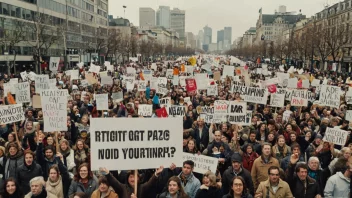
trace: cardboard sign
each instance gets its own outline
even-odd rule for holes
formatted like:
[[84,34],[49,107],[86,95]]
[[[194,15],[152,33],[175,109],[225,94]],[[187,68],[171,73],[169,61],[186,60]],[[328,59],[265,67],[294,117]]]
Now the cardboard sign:
[[92,118],[90,121],[90,130],[94,135],[91,136],[91,169],[94,171],[99,170],[99,168],[103,166],[110,170],[154,169],[162,165],[166,167],[173,163],[177,163],[182,161],[183,152],[182,141],[183,141],[182,126],[183,121],[182,118],[163,118],[161,123],[161,119],[153,119],[137,118],[133,119],[127,118]]
[[111,76],[102,76],[101,79],[101,84],[104,85],[112,85],[113,84],[113,80]]
[[266,89],[257,88],[253,87],[241,86],[233,85],[233,89],[232,87],[233,93],[239,93],[244,99],[244,101],[249,102],[260,104],[267,104],[268,92],[268,90]]
[[207,96],[217,96],[218,94],[218,86],[216,85],[209,85],[207,88]]
[[153,110],[152,112],[153,108],[153,105],[141,104],[139,104],[138,107],[138,115],[146,117],[148,116],[152,116]]
[[308,104],[308,94],[307,90],[300,90],[294,89],[292,90],[291,105],[294,106],[307,106]]
[[50,61],[49,66],[50,71],[51,71],[55,73],[59,70],[58,69],[60,61],[60,57],[50,57]]
[[86,74],[85,77],[89,85],[90,83],[90,85],[97,84],[98,83],[98,79],[97,78],[92,75],[94,74],[89,73],[91,74]]
[[321,88],[319,99],[320,104],[325,106],[329,106],[335,108],[339,108],[340,102],[340,92],[341,88],[336,86],[322,85]]
[[32,103],[33,107],[33,108],[40,109],[42,108],[41,102],[41,98],[40,95],[33,95],[32,100],[33,105]]
[[217,167],[218,163],[218,158],[210,157],[204,155],[200,155],[188,153],[183,152],[183,158],[182,162],[178,163],[180,164],[178,165],[182,167],[182,163],[187,160],[190,160],[194,162],[194,167],[193,172],[196,172],[202,174],[207,173],[205,172],[210,171],[215,174],[216,172]]
[[228,108],[230,104],[230,101],[222,100],[215,100],[214,103],[214,114],[227,114]]
[[270,101],[270,102],[269,106],[276,107],[283,107],[284,105],[285,98],[285,94],[271,94]]
[[159,99],[159,101],[160,107],[167,106],[171,106],[171,97],[167,97]]
[[220,80],[221,79],[221,75],[220,71],[215,71],[213,74],[214,78],[213,76],[214,80]]
[[167,78],[163,77],[159,77],[157,80],[157,93],[165,95],[168,93],[167,84]]
[[196,80],[192,78],[188,78],[190,79],[185,79],[186,83],[186,89],[189,95],[195,95],[197,92],[197,87]]
[[20,104],[23,103],[29,103],[31,101],[30,94],[30,86],[28,82],[22,82],[24,83],[19,83],[15,85],[16,92],[16,103]]
[[108,94],[95,94],[95,97],[97,106],[97,110],[109,110],[108,105]]
[[43,113],[44,121],[44,132],[66,131],[67,131],[67,101],[68,91],[66,90],[45,90],[41,92],[41,101]]
[[185,106],[171,105],[173,106],[169,106],[168,109],[168,113],[169,117],[182,117],[186,115],[186,108]]
[[323,140],[324,141],[332,143],[343,146],[346,144],[347,138],[350,132],[342,130],[335,128],[330,128],[328,127],[325,133]]
[[140,91],[146,91],[147,83],[147,81],[139,81],[137,85],[137,90]]
[[20,121],[25,120],[24,112],[23,109],[22,104],[16,104],[12,105],[0,105],[0,124],[7,124],[16,122]]
[[117,100],[121,99],[122,101],[123,97],[123,92],[121,91],[122,92],[112,93],[112,98],[113,100]]

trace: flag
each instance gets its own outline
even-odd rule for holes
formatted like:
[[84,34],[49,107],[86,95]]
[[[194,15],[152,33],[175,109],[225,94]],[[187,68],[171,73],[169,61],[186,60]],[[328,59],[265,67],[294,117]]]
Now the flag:
[[159,117],[168,117],[168,115],[165,107],[155,110],[156,115]]
[[267,86],[269,92],[272,93],[276,93],[277,89],[276,90],[276,85],[274,84]]

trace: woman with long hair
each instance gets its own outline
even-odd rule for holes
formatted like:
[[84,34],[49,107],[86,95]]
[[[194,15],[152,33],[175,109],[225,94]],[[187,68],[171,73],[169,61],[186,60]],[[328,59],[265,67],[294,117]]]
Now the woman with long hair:
[[256,138],[256,139],[262,143],[265,142],[267,135],[268,132],[267,127],[265,123],[260,123],[262,124],[259,124],[257,133]]
[[177,176],[173,176],[168,180],[167,185],[167,191],[157,196],[157,198],[189,198],[189,197],[185,192],[182,185],[181,184],[181,180]]
[[190,141],[189,139],[185,148],[184,147],[184,152],[195,154],[198,154],[196,153],[200,154],[200,152],[197,148],[196,143],[194,139],[190,139]]
[[83,192],[87,194],[90,197],[94,191],[98,188],[98,183],[94,180],[93,175],[94,174],[90,171],[89,166],[87,163],[84,163],[80,165],[77,170],[77,174],[74,177],[69,188],[68,195],[70,198],[76,192]]
[[250,143],[248,143],[248,144],[244,146],[244,151],[242,156],[243,162],[243,168],[248,169],[246,170],[251,171],[254,161],[254,160],[258,158],[259,156],[255,151],[253,145]]
[[49,197],[50,196],[51,196],[59,198],[68,198],[68,190],[70,186],[70,177],[67,170],[66,166],[64,166],[62,162],[63,158],[63,157],[59,152],[56,156],[60,157],[60,160],[58,165],[55,164],[50,167],[49,171],[49,175],[48,179],[46,183],[46,189]]
[[216,178],[215,174],[210,171],[209,171],[204,174],[202,181],[203,184],[201,186],[196,195],[196,198],[221,198],[222,196],[221,185],[220,185],[216,182]]
[[99,185],[98,189],[94,191],[91,197],[92,198],[103,198],[101,197],[108,198],[119,198],[118,194],[114,192],[113,188],[110,185],[108,181],[105,177],[101,177],[99,180]]
[[11,177],[6,180],[5,180],[3,188],[3,192],[0,196],[0,198],[24,198],[24,196],[20,189],[18,184],[16,180],[13,178]]
[[70,145],[68,141],[69,140],[63,139],[60,141],[59,152],[63,155],[64,165],[67,167],[68,171],[72,172],[75,166],[76,166],[75,161],[74,155],[74,150],[70,148]]
[[89,147],[86,145],[84,140],[80,139],[78,139],[73,149],[74,149],[74,162],[77,168],[77,166],[79,166],[84,163],[89,163],[89,155],[90,155],[89,151]]
[[228,194],[223,196],[223,198],[252,198],[254,197],[245,191],[246,187],[246,185],[244,179],[240,176],[235,176],[232,181],[231,185],[231,189],[229,193]]
[[4,177],[6,179],[12,177],[16,177],[16,175],[18,167],[24,164],[24,160],[23,153],[19,146],[16,142],[13,142],[8,145],[8,153],[6,157],[6,161],[4,158],[4,166],[5,164],[4,170],[5,168]]
[[285,137],[283,135],[279,135],[278,140],[277,138],[277,142],[272,148],[272,156],[278,160],[281,165],[281,160],[286,157],[291,155],[291,149],[290,147],[286,145],[285,141]]

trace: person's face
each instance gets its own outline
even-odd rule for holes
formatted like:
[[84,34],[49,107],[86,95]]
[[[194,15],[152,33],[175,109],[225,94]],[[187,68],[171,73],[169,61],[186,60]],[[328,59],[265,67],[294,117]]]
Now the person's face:
[[279,171],[276,169],[272,169],[274,170],[271,170],[269,174],[269,178],[270,182],[274,183],[278,183],[280,177],[279,176]]
[[232,166],[235,171],[239,171],[241,167],[241,163],[239,162],[232,162]]
[[279,115],[277,117],[277,122],[282,122],[282,117],[283,116]]
[[250,146],[248,146],[246,150],[248,154],[251,154],[253,151],[252,147]]
[[268,108],[264,108],[263,112],[264,114],[268,114],[269,113],[269,109]]
[[257,123],[257,119],[258,120],[256,116],[253,116],[252,121],[252,123]]
[[53,142],[53,137],[48,137],[47,140],[47,144],[49,145],[53,145],[54,141]]
[[249,135],[251,136],[249,137],[251,142],[254,142],[256,137],[256,134],[253,133]]
[[344,155],[343,155],[345,159],[348,159],[351,155],[351,151],[352,150],[348,149],[344,152]]
[[39,195],[41,193],[42,189],[42,185],[38,183],[34,182],[31,184],[31,191],[33,195]]
[[81,169],[79,170],[79,174],[82,179],[88,178],[88,168],[85,166],[81,167]]
[[292,130],[292,126],[290,125],[289,124],[286,128],[287,132],[291,132]]
[[32,130],[33,128],[33,124],[30,122],[29,121],[26,125],[26,129],[28,130]]
[[236,179],[233,181],[232,190],[233,190],[235,195],[241,195],[244,189],[243,189],[244,187],[242,181],[240,179]]
[[80,150],[84,149],[83,148],[83,142],[82,141],[78,141],[77,144],[77,148]]
[[193,141],[189,141],[188,144],[188,148],[189,150],[193,150],[195,146]]
[[294,134],[290,134],[290,138],[292,142],[296,141],[296,135]]
[[9,134],[8,136],[8,140],[9,142],[13,142],[14,141],[14,137],[13,134]]
[[208,187],[210,186],[210,181],[208,177],[204,177],[203,180],[203,184]]
[[171,195],[175,195],[179,190],[179,188],[176,182],[174,181],[170,181],[168,185],[168,190],[170,194]]
[[83,124],[87,124],[88,122],[88,118],[84,116],[85,117],[82,117],[81,121]]
[[58,174],[55,169],[50,169],[49,173],[49,177],[51,181],[57,181],[58,177]]
[[16,150],[18,149],[14,147],[10,147],[9,152],[11,156],[12,156],[16,155],[18,150]]
[[310,168],[310,169],[314,171],[318,170],[319,166],[319,162],[315,160],[311,160],[311,162],[310,160],[308,164]]
[[307,177],[307,169],[301,168],[300,169],[297,173],[297,175],[301,181],[305,181]]
[[[130,174],[128,178],[128,182],[130,186],[134,186],[136,181],[135,182],[135,178],[134,174]],[[138,178],[137,179],[138,181]]]
[[104,192],[104,193],[108,191],[109,187],[107,184],[103,183],[102,182],[99,186],[99,190],[100,192]]
[[268,136],[268,140],[271,141],[275,140],[274,139],[274,134],[269,134]]
[[284,147],[285,142],[284,138],[280,138],[278,141],[278,145],[282,147],[283,145]]
[[188,164],[184,164],[182,168],[182,173],[186,175],[190,175],[192,171],[192,167]]
[[32,111],[28,111],[27,113],[28,117],[32,117],[33,116],[33,112]]
[[265,156],[269,156],[271,152],[271,147],[268,145],[264,145],[263,150],[262,151]]
[[16,187],[15,183],[16,182],[10,181],[8,182],[7,182],[6,186],[6,190],[9,195],[11,195],[15,193],[16,189]]
[[203,126],[204,124],[204,122],[201,118],[199,121],[198,119],[198,124],[199,126]]
[[222,132],[226,132],[227,130],[227,125],[225,124],[223,124],[221,130],[222,128]]
[[45,152],[45,157],[48,159],[52,159],[53,157],[53,151],[51,149],[47,149]]
[[320,145],[322,140],[319,138],[315,139],[315,141],[316,145]]
[[222,135],[221,137],[221,141],[225,143],[228,143],[228,140],[226,136]]
[[60,144],[60,147],[62,151],[66,151],[66,150],[68,147],[68,145],[64,142]]
[[32,165],[33,161],[33,156],[30,154],[26,154],[25,157],[25,161],[26,165]]
[[262,124],[260,130],[263,131],[264,131],[266,127],[264,123],[263,126]]
[[220,131],[216,131],[214,135],[215,136],[215,140],[216,142],[220,142],[221,140],[221,132]]

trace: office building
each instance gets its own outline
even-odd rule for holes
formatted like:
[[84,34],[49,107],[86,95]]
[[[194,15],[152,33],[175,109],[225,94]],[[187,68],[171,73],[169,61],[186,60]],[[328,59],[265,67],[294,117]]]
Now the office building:
[[185,11],[183,10],[177,9],[179,8],[174,8],[170,13],[171,24],[170,28],[178,32],[180,40],[180,45],[184,47],[185,47]]
[[168,6],[159,6],[159,8],[156,14],[156,24],[157,26],[161,26],[168,29],[169,28],[170,28],[171,19],[170,18],[170,7]]
[[146,28],[147,29],[156,25],[155,10],[151,8],[148,8],[143,7],[139,8],[139,25],[142,29]]

